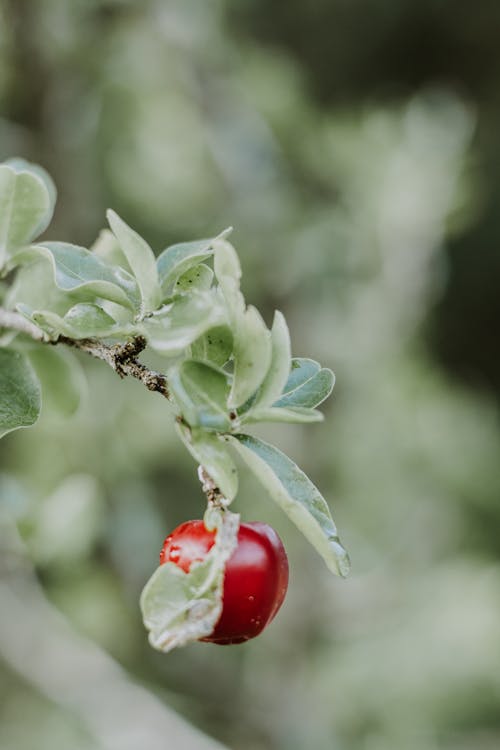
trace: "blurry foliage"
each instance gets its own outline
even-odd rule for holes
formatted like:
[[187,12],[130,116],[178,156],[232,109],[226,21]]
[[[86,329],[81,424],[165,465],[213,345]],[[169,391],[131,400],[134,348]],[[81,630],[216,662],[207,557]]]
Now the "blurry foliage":
[[[36,428],[6,437],[1,445],[1,503],[17,519],[49,598],[84,632],[108,649],[130,672],[208,732],[240,750],[266,747],[287,750],[492,750],[500,744],[498,637],[500,626],[498,521],[500,488],[498,416],[492,394],[469,387],[478,380],[499,387],[495,321],[498,317],[498,113],[497,5],[433,3],[322,2],[281,5],[249,0],[236,11],[223,2],[4,0],[0,2],[0,158],[16,153],[48,167],[61,191],[50,239],[68,235],[85,244],[93,240],[106,207],[113,206],[160,251],[160,243],[210,235],[233,223],[245,273],[246,295],[270,314],[276,305],[288,315],[295,354],[310,353],[335,370],[338,384],[319,428],[272,426],[258,431],[291,454],[325,488],[352,555],[354,571],[347,583],[333,580],[289,523],[275,510],[243,468],[237,508],[247,520],[261,518],[277,526],[291,557],[290,593],[277,621],[261,639],[226,651],[199,644],[164,658],[148,649],[136,601],[166,533],[183,519],[199,516],[204,504],[193,470],[156,396],[93,363],[85,363],[89,389],[73,419],[46,411]],[[7,669],[1,671],[0,747],[88,747],[67,714],[38,697]],[[61,528],[75,528],[75,547],[53,539],[55,507]],[[436,352],[467,375],[468,386],[458,382],[436,364]]]

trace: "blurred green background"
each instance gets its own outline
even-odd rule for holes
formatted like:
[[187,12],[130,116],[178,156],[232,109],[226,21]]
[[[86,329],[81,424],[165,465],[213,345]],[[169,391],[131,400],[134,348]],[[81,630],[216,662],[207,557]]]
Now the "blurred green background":
[[[0,159],[16,154],[43,164],[56,179],[60,198],[49,236],[89,246],[103,225],[105,208],[112,206],[159,251],[169,243],[213,235],[229,225],[242,260],[244,293],[271,321],[274,308],[282,309],[291,327],[294,355],[314,357],[336,371],[337,383],[322,426],[270,427],[261,433],[291,455],[325,493],[354,566],[347,582],[332,578],[315,552],[242,469],[237,509],[246,520],[263,519],[276,526],[290,554],[290,592],[278,619],[260,639],[228,650],[199,643],[165,657],[149,649],[139,615],[138,594],[155,566],[162,540],[179,521],[202,514],[204,501],[192,461],[174,436],[167,409],[136,382],[121,382],[101,364],[80,359],[87,383],[82,405],[72,420],[56,415],[48,399],[37,427],[9,435],[0,446],[0,523],[4,545],[0,562],[0,749],[9,750],[205,749],[203,736],[187,730],[175,741],[170,706],[208,735],[236,750],[492,750],[500,748],[500,432],[499,428],[500,358],[498,347],[500,241],[500,4],[492,0],[477,5],[460,0],[313,0],[309,2],[264,0],[0,0]],[[22,570],[24,595],[13,597],[9,581]]]

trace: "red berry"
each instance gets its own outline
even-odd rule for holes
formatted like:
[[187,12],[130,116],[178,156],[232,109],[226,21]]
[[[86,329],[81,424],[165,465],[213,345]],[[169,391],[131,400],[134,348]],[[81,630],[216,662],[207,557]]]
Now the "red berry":
[[[201,640],[221,644],[241,643],[258,635],[274,618],[283,602],[288,587],[288,561],[284,547],[279,537],[272,527],[262,522],[240,523],[236,547],[226,566],[223,591],[223,607],[221,615],[212,633]],[[193,562],[203,560],[215,542],[215,532],[206,529],[202,520],[194,520],[181,524],[165,540],[160,555],[160,565],[171,561],[188,573]]]

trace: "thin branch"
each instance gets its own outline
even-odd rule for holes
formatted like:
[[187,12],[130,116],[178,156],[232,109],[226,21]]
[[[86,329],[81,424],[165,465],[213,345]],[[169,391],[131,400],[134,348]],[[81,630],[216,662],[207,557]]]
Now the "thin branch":
[[144,350],[147,344],[146,339],[141,336],[137,336],[123,344],[108,345],[94,338],[74,339],[62,335],[54,340],[49,340],[45,334],[35,325],[18,313],[0,308],[0,327],[11,329],[26,334],[36,341],[54,345],[63,344],[75,348],[107,363],[122,378],[129,376],[141,381],[148,390],[159,393],[168,399],[170,395],[166,377],[160,373],[150,369],[137,359],[138,355]]
[[47,337],[44,332],[26,318],[20,314],[0,307],[0,328],[6,328],[15,330],[26,334],[36,341],[46,341]]

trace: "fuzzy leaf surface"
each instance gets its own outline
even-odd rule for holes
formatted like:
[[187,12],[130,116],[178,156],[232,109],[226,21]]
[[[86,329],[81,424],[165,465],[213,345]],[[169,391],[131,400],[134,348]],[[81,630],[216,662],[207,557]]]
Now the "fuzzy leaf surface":
[[339,539],[336,527],[324,498],[303,471],[289,458],[276,448],[250,435],[241,434],[229,438],[251,470],[269,492],[272,498],[276,501],[323,558],[329,569],[337,575],[346,576],[350,568],[349,558]]
[[320,364],[311,359],[303,358],[293,358],[292,367],[287,381],[280,397],[273,405],[279,407],[292,407],[315,408],[331,394],[335,381],[334,373],[328,368],[321,368]]
[[158,308],[161,301],[161,292],[157,267],[153,251],[144,239],[130,227],[112,210],[108,210],[107,218],[111,228],[120,246],[137,281],[140,291],[143,311],[150,312]]
[[0,437],[17,428],[31,426],[36,422],[39,416],[41,407],[41,400],[40,385],[34,370],[27,357],[16,351],[6,348],[0,348]]
[[169,370],[168,379],[171,391],[180,407],[184,419],[193,427],[201,427],[209,431],[227,432],[231,427],[231,423],[226,405],[230,387],[227,374],[222,371],[202,362],[190,360],[186,360],[180,365]]
[[48,225],[52,216],[53,208],[48,190],[42,178],[30,171],[19,171],[13,166],[2,164],[0,168],[0,269],[4,266],[14,250],[28,244],[42,232]]
[[169,291],[180,277],[192,267],[197,265],[212,256],[213,252],[212,245],[212,240],[200,240],[197,241],[175,244],[166,248],[159,256],[156,262],[158,274],[162,292],[164,298],[168,295]]

